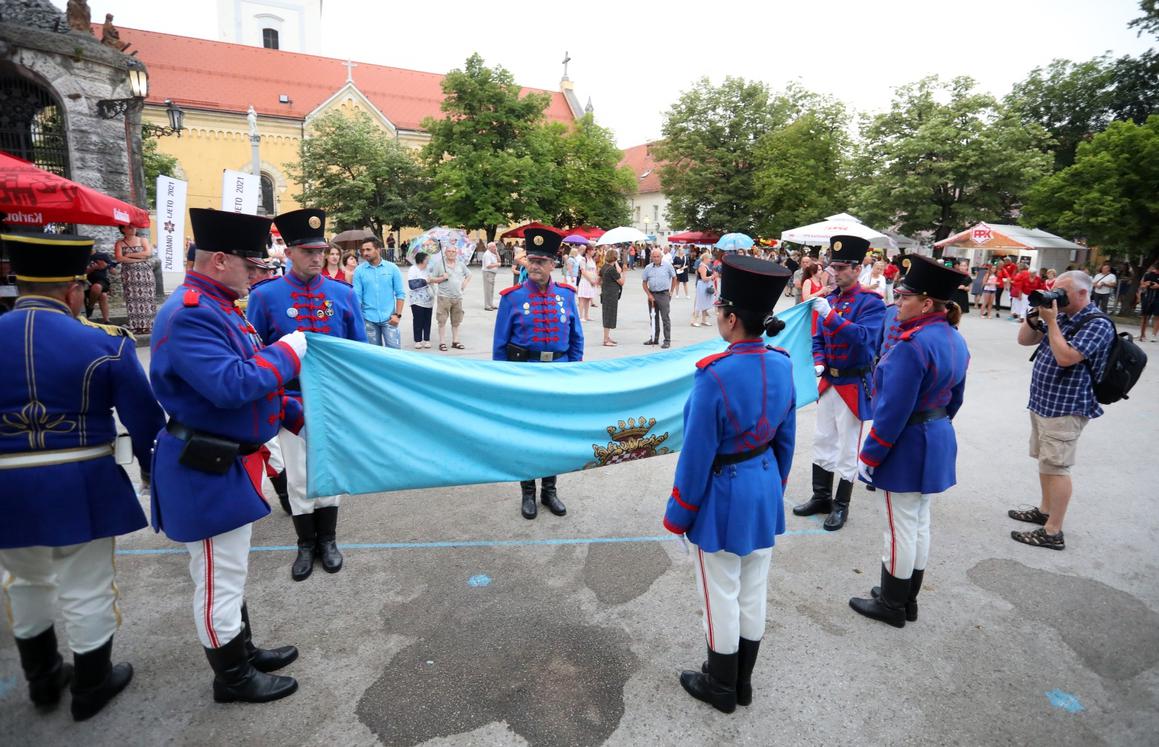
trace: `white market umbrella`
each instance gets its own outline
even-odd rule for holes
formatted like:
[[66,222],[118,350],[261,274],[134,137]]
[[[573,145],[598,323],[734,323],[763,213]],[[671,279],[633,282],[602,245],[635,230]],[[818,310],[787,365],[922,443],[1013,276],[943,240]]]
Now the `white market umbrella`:
[[642,242],[647,241],[647,236],[641,231],[632,227],[618,227],[605,232],[597,241],[597,245],[605,245]]
[[823,221],[784,231],[781,235],[781,240],[805,245],[827,245],[831,237],[839,235],[851,235],[861,237],[869,241],[871,247],[893,249],[898,248],[894,239],[863,224],[855,218],[847,214],[838,214]]

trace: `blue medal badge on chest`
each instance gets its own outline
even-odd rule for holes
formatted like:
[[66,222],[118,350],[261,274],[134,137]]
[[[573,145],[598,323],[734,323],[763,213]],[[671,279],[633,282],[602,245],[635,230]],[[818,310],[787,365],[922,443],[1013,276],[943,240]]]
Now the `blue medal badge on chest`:
[[291,307],[286,310],[286,316],[292,319],[298,318],[299,314],[298,309],[294,307]]
[[523,305],[523,312],[526,316],[530,314],[530,304],[526,302]]
[[325,316],[329,317],[333,316],[334,312],[333,307],[333,302],[327,299],[324,303],[324,310]]

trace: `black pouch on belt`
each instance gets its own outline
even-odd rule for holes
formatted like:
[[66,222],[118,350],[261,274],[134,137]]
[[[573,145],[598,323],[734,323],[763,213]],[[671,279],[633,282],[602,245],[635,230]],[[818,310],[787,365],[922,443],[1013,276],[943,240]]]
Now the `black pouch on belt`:
[[201,433],[193,433],[186,442],[179,458],[179,463],[192,469],[216,475],[226,474],[234,464],[240,453],[241,447],[239,443]]
[[526,348],[509,343],[506,346],[506,352],[509,361],[514,361],[525,362],[529,360],[530,356],[530,351]]

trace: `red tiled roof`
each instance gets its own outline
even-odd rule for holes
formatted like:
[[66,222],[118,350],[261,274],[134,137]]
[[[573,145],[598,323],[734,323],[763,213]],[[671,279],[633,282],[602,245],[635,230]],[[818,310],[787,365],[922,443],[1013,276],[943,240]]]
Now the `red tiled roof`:
[[[343,60],[133,29],[120,28],[121,38],[149,69],[149,103],[161,105],[168,98],[185,108],[245,113],[251,104],[259,115],[302,119],[345,85],[347,70]],[[443,75],[357,62],[352,73],[355,86],[399,129],[419,130],[425,116],[441,117]],[[552,98],[544,116],[550,121],[573,123],[574,118],[562,92],[551,92]],[[290,104],[279,104],[280,94],[288,95]],[[540,89],[522,88],[523,94]]]
[[620,165],[629,167],[636,174],[638,193],[654,193],[662,191],[657,165],[651,154],[651,144],[642,144],[624,150]]

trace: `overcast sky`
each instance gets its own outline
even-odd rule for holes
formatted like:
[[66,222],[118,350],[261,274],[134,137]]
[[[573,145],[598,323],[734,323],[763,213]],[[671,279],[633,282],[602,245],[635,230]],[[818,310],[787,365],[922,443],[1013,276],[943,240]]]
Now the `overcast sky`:
[[[322,55],[441,73],[460,66],[471,52],[478,51],[489,65],[503,65],[522,85],[557,90],[565,51],[571,55],[569,73],[582,103],[591,97],[599,123],[612,129],[621,148],[659,137],[663,112],[696,80],[705,75],[718,84],[727,75],[763,80],[776,89],[795,79],[808,88],[835,96],[860,111],[873,112],[888,108],[893,87],[930,75],[972,75],[983,88],[1001,97],[1033,68],[1057,58],[1084,60],[1110,50],[1114,55],[1137,54],[1153,45],[1149,37],[1138,38],[1125,24],[1139,14],[1137,0],[886,0],[876,3],[846,0],[660,2],[591,0],[587,2],[471,1],[370,2],[354,0],[325,0],[322,21]],[[94,21],[113,11],[117,25],[215,39],[215,0],[90,0]],[[52,0],[61,9],[67,0]]]

